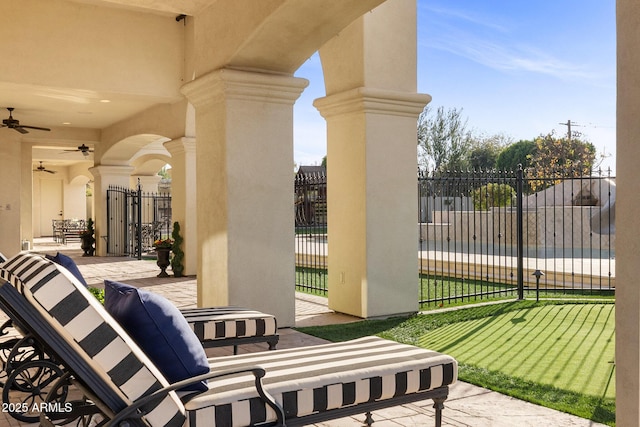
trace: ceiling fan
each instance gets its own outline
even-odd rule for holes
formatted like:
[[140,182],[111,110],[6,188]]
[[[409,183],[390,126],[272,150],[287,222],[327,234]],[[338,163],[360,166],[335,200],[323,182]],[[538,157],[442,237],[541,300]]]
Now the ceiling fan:
[[35,172],[46,172],[52,174],[58,173],[56,171],[50,170],[45,168],[42,161],[39,161],[40,165],[35,169],[32,170]]
[[2,120],[2,124],[0,127],[8,127],[9,129],[13,129],[23,134],[29,133],[27,129],[32,129],[46,131],[50,131],[49,128],[30,126],[24,125],[20,125],[20,122],[12,117],[12,111],[15,109],[12,107],[6,107],[9,112],[9,118]]
[[89,156],[89,153],[93,153],[91,152],[95,151],[91,149],[83,143],[82,145],[77,147],[77,149],[67,150],[63,150],[66,152],[80,152],[84,155],[82,156]]

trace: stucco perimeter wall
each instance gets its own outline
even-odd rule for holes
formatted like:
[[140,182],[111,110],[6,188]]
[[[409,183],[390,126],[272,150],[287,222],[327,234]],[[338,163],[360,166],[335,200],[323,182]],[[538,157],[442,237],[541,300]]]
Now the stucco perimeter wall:
[[[588,257],[612,256],[615,252],[615,235],[602,235],[591,232],[590,219],[601,207],[587,207],[558,206],[524,210],[523,217],[524,244],[529,256],[545,257],[552,256],[562,257],[570,255]],[[477,252],[495,253],[499,246],[515,246],[517,242],[517,218],[515,208],[493,208],[488,211],[437,211],[433,213],[433,223],[420,223],[420,236],[432,249],[455,250],[454,245],[459,244],[458,250],[470,248]]]
[[536,208],[542,206],[555,206],[560,207],[571,206],[574,198],[580,195],[591,195],[596,199],[597,205],[602,206],[615,200],[615,193],[616,189],[615,178],[591,178],[567,179],[562,182],[537,193],[530,195],[524,197],[524,208]]

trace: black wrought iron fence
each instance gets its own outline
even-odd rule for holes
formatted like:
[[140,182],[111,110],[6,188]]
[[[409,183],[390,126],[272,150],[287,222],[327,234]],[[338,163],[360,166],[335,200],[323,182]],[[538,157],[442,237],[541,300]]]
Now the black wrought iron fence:
[[540,178],[527,178],[528,174],[521,170],[512,172],[473,172],[445,174],[421,173],[419,177],[420,223],[420,301],[424,306],[512,295],[522,297],[533,292],[537,295],[562,293],[577,296],[612,294],[614,289],[615,253],[614,235],[602,235],[594,231],[591,222],[598,212],[613,199],[615,192],[615,178],[610,176],[571,177],[569,173]]
[[132,189],[114,186],[110,186],[107,191],[107,254],[111,256],[133,256],[141,259],[144,253],[150,251],[153,247],[153,242],[158,239],[171,237],[171,196],[167,193],[151,193],[142,191],[140,185],[136,189]]
[[326,174],[323,168],[317,167],[310,170],[300,170],[295,178],[295,231],[296,265],[296,289],[308,292],[324,295],[327,291],[327,189]]
[[[556,295],[560,293],[575,296],[612,295],[615,287],[615,235],[597,234],[592,225],[592,218],[615,198],[615,177],[602,173],[587,177],[574,177],[568,172],[542,178],[528,178],[526,171],[490,171],[439,174],[422,172],[418,174],[419,272],[419,299],[422,307],[468,301],[484,300],[502,296]],[[296,289],[326,295],[327,276],[326,173],[318,173],[295,176],[296,229]],[[606,229],[611,224],[600,224],[596,229]]]

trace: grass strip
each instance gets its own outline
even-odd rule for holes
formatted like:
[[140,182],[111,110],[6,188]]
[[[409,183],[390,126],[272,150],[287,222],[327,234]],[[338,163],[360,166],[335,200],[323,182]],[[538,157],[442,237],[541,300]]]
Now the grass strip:
[[427,315],[416,315],[408,317],[397,317],[379,320],[366,320],[345,324],[297,328],[302,332],[334,342],[339,342],[370,335],[378,335],[382,337],[409,344],[418,345],[419,339],[424,333],[449,324],[495,316],[523,309],[547,305],[583,303],[574,301],[542,301],[525,300],[521,301],[512,301],[496,304],[470,307],[461,309],[439,312],[432,312]]

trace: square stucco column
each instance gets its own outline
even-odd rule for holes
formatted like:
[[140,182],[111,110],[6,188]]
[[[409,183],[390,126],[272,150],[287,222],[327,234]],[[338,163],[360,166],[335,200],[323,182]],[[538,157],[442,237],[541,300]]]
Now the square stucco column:
[[417,161],[416,118],[431,98],[427,95],[366,88],[358,88],[316,100],[315,105],[327,121],[328,148],[327,161],[329,307],[334,310],[365,318],[411,313],[418,311],[417,220]]
[[240,305],[276,315],[279,326],[292,326],[295,321],[295,283],[293,184],[293,104],[308,84],[306,80],[285,76],[225,69],[207,74],[185,85],[182,91],[194,106],[196,114],[197,175],[198,272],[198,306]]
[[165,142],[164,147],[171,153],[172,179],[172,219],[180,223],[181,235],[184,239],[182,249],[184,253],[184,275],[193,275],[197,274],[197,228],[196,203],[197,197],[196,174],[196,145],[195,138],[184,137]]
[[640,262],[640,199],[638,195],[638,165],[640,161],[640,145],[637,140],[640,133],[640,60],[640,4],[635,0],[618,0],[617,5],[617,140],[616,219],[616,364],[616,424],[620,426],[640,426],[640,285],[638,281],[638,266]]
[[[0,158],[3,162],[0,172],[0,179],[3,187],[0,193],[0,251],[7,257],[13,256],[21,250],[21,238],[30,238],[21,228],[22,221],[27,219],[31,225],[31,204],[30,200],[32,196],[31,181],[31,146],[26,143],[24,149],[20,137],[7,130],[0,133]],[[25,216],[24,211],[28,197],[28,209],[29,219]],[[28,194],[22,192],[26,189],[28,190]],[[24,159],[28,156],[28,164]]]

